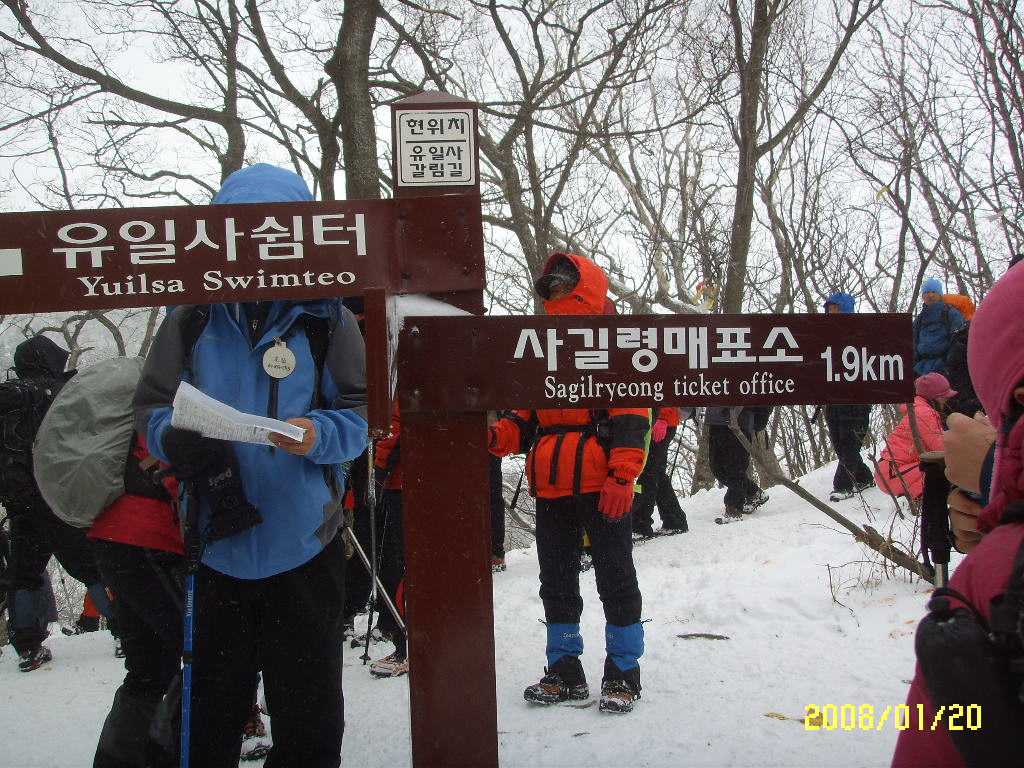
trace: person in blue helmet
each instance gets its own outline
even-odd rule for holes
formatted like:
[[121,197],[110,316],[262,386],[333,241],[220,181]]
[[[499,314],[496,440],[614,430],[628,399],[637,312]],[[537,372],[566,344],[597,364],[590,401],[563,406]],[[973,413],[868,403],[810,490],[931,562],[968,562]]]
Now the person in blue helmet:
[[960,311],[944,301],[943,284],[936,278],[929,278],[924,280],[921,287],[923,307],[913,322],[914,360],[914,371],[917,376],[935,372],[946,374],[948,370],[947,361],[951,348],[954,332],[966,321]]
[[[156,335],[135,396],[136,427],[158,459],[168,462],[177,477],[193,487],[202,557],[195,581],[190,738],[191,764],[209,768],[238,765],[239,736],[250,714],[258,671],[262,671],[267,704],[273,723],[274,749],[267,764],[333,768],[339,765],[344,725],[342,662],[345,551],[340,529],[344,525],[342,463],[362,454],[367,440],[364,344],[355,319],[337,299],[210,304],[201,332],[192,327],[196,308],[179,307],[169,314]],[[182,380],[241,411],[285,420],[306,430],[299,441],[272,434],[271,445],[214,440],[171,425],[174,393]],[[218,204],[307,201],[313,199],[304,181],[293,172],[259,163],[229,175],[213,202]],[[281,343],[294,354],[294,368],[288,375],[264,366],[264,354]]]
[[[834,502],[850,498],[856,493],[874,485],[873,473],[862,458],[861,450],[868,431],[871,408],[871,404],[833,404],[825,407],[825,417],[830,439],[838,459],[838,465],[833,478],[833,490],[829,500]],[[826,298],[823,311],[828,314],[855,313],[855,301],[852,295],[837,291]]]

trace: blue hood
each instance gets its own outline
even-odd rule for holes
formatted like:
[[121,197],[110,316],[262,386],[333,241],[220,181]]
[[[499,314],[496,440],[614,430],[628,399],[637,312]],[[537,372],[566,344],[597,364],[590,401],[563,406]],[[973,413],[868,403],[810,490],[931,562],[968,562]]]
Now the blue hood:
[[839,313],[853,313],[855,310],[855,302],[853,296],[846,293],[838,292],[828,296],[824,303],[824,309],[827,314],[829,304],[836,304],[839,308]]
[[[219,192],[213,200],[213,204],[255,203],[312,201],[312,196],[304,180],[294,172],[264,163],[258,163],[234,172],[228,176]],[[281,314],[283,306],[300,302],[275,302],[274,315]],[[235,317],[237,321],[241,316],[241,303],[236,303]],[[245,323],[243,318],[239,323],[244,327]]]
[[267,164],[259,163],[239,170],[228,176],[212,203],[220,204],[312,201],[313,198],[305,181],[293,172]]

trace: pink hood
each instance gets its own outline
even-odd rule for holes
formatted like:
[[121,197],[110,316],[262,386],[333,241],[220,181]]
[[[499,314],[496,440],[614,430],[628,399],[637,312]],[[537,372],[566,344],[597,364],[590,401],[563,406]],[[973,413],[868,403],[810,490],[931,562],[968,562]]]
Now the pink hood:
[[1007,504],[1024,499],[1024,465],[1021,458],[1024,445],[1024,418],[1020,419],[1010,434],[1003,435],[1003,423],[1009,412],[1013,389],[1024,379],[1024,324],[1020,314],[1021,299],[1024,295],[1024,264],[1018,263],[996,282],[984,298],[971,322],[968,361],[972,382],[988,417],[999,434],[996,465],[990,497],[991,501],[980,519],[981,527],[987,530],[997,525]]

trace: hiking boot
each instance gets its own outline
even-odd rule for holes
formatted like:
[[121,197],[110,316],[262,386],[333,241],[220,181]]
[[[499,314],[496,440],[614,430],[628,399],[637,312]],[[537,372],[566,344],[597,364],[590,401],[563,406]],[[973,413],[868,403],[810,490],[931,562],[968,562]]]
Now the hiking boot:
[[829,498],[830,502],[836,502],[852,498],[855,494],[854,490],[850,489],[851,490],[833,490]]
[[522,695],[527,702],[545,705],[571,700],[583,700],[589,698],[589,690],[578,656],[564,656],[553,665],[545,669],[545,674],[538,683],[528,686]]
[[354,637],[356,633],[354,625],[354,619],[345,619],[343,625],[343,640],[347,640]]
[[383,658],[371,662],[370,667],[370,674],[378,677],[397,677],[408,673],[409,669],[409,663],[405,655],[398,651],[396,651],[391,654]]
[[673,520],[666,522],[664,520],[659,533],[664,534],[684,533],[689,531],[686,519],[678,520],[673,519]]
[[114,637],[114,658],[124,659],[126,655],[120,637]]
[[599,707],[599,711],[619,714],[631,712],[635,701],[640,698],[639,686],[634,687],[632,683],[623,679],[613,679],[603,681]]
[[506,564],[504,558],[492,557],[491,570],[492,573],[498,573],[506,571]]
[[21,672],[29,672],[39,668],[52,660],[52,652],[45,646],[39,646],[37,649],[20,654],[18,667]]
[[724,517],[736,519],[742,517],[743,511],[741,508],[727,505],[725,509]]
[[854,483],[854,491],[859,493],[864,490],[875,486],[876,484],[874,478],[870,478],[864,481]]
[[607,656],[604,665],[601,695],[599,707],[599,711],[622,714],[632,711],[635,701],[640,698],[640,669],[639,665],[634,666],[627,670],[621,670],[611,656]]
[[[367,641],[367,632],[362,632],[364,633],[356,635],[350,639],[350,647],[357,648],[365,645]],[[383,642],[384,638],[380,630],[375,627],[369,632],[369,641],[373,643]]]
[[244,739],[260,738],[266,737],[266,728],[262,718],[262,711],[258,704],[254,704],[250,716],[244,727],[243,736]]
[[754,494],[747,498],[742,507],[742,512],[746,514],[750,514],[763,505],[770,499],[763,491],[759,489]]
[[655,535],[652,524],[646,524],[634,522],[632,533],[633,540],[653,538]]
[[585,551],[581,554],[580,561],[580,571],[583,572],[589,571],[593,566],[593,562],[592,557],[590,553]]
[[71,626],[62,626],[61,631],[64,635],[69,636],[79,635],[98,631],[100,628],[100,621],[99,617],[80,616]]
[[251,761],[262,760],[268,757],[271,753],[273,746],[266,741],[258,741],[251,743],[243,740],[239,758],[240,761]]

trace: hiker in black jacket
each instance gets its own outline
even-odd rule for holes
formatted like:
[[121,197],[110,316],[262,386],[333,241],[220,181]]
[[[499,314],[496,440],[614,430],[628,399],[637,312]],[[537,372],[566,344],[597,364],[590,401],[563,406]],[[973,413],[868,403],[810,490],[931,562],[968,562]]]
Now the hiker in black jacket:
[[[12,579],[8,601],[10,641],[19,655],[19,669],[25,673],[37,669],[52,660],[52,652],[42,643],[48,635],[48,624],[55,619],[45,567],[54,555],[66,572],[86,586],[97,607],[104,616],[111,616],[110,601],[100,579],[92,547],[83,530],[69,525],[56,517],[43,499],[31,473],[31,464],[23,444],[15,446],[6,429],[0,451],[0,498],[10,517],[10,559]],[[30,446],[45,410],[59,389],[76,372],[63,370],[70,354],[45,336],[37,336],[20,344],[14,352],[14,370],[19,380],[0,385],[0,411],[5,428],[17,424],[22,438]]]
[[[875,485],[872,472],[861,456],[862,447],[868,431],[871,408],[871,404],[835,404],[825,406],[825,418],[829,436],[838,459],[838,465],[833,478],[833,490],[829,500],[834,502],[852,497],[855,493]],[[855,302],[852,295],[840,292],[831,294],[824,302],[825,314],[854,313]]]
[[[749,476],[750,454],[732,431],[730,424],[732,407],[709,407],[704,414],[709,428],[709,458],[712,471],[717,481],[727,489],[724,498],[725,508],[724,521],[740,518],[743,513],[749,514],[768,501],[768,497]],[[766,428],[773,406],[751,406],[740,409],[737,419],[739,428],[748,441],[752,441],[754,435]]]

